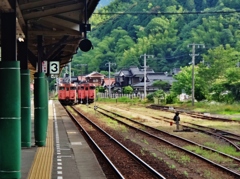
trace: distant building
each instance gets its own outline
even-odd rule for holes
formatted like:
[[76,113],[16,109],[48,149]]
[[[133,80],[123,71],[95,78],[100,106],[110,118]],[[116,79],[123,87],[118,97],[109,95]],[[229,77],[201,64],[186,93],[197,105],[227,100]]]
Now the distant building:
[[[93,72],[87,75],[72,77],[71,78],[71,83],[80,83],[89,82],[95,84],[95,86],[101,86],[105,83],[104,82],[105,75],[102,74],[97,72]],[[70,79],[70,78],[68,75],[67,77],[61,78],[58,79],[58,83],[69,83]]]
[[[138,83],[142,81],[144,76],[144,70],[142,70],[137,67],[131,67],[127,69],[123,69],[116,73],[115,74],[115,86],[118,87],[131,86]],[[147,68],[146,71],[146,73],[153,73],[155,72],[151,69]]]
[[85,77],[85,81],[95,84],[95,86],[102,86],[102,85],[104,82],[105,75],[102,74],[98,72],[93,72],[85,76],[83,77]]
[[[145,91],[144,90],[144,70],[137,67],[131,67],[127,69],[126,68],[119,71],[120,72],[115,73],[115,87],[116,89],[120,89],[126,86],[132,86],[134,90],[136,93]],[[147,92],[152,92],[158,90],[158,88],[153,86],[153,83],[158,80],[167,82],[170,86],[175,81],[173,77],[175,74],[179,73],[180,69],[176,68],[172,70],[172,74],[166,73],[168,72],[157,72],[155,73],[153,69],[147,68],[146,71],[146,86]]]

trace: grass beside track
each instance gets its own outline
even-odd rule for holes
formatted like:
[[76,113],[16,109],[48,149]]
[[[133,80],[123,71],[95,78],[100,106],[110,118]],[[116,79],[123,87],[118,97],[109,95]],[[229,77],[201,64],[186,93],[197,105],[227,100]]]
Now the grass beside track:
[[[209,113],[219,115],[222,117],[230,118],[234,120],[240,120],[240,110],[239,106],[240,104],[236,103],[232,104],[219,103],[215,102],[195,102],[194,106],[193,107],[191,102],[183,102],[185,103],[167,104],[167,106],[169,106],[176,107],[189,110],[196,111],[196,112]],[[129,105],[136,105],[147,106],[152,104],[154,104],[146,100],[141,100],[138,98],[134,98],[130,99],[130,98],[123,97],[121,98],[97,98],[99,99],[95,102],[97,106],[99,102],[100,103],[123,103]]]

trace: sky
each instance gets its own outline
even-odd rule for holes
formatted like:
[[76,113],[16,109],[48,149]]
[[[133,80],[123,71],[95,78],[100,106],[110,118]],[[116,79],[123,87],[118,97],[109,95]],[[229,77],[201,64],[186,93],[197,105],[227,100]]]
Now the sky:
[[97,8],[103,7],[108,5],[109,3],[113,1],[114,0],[100,0],[98,5]]

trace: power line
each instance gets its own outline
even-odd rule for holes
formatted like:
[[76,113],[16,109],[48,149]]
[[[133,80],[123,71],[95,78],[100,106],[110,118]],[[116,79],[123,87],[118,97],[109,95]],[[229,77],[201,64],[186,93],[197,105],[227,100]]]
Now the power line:
[[154,60],[162,60],[167,59],[165,60],[170,59],[174,59],[182,57],[189,56],[189,54],[185,54],[183,55],[175,56],[169,57],[171,56],[166,57],[162,57],[153,59]]
[[123,15],[127,14],[132,15],[157,15],[155,16],[160,15],[180,15],[180,14],[184,15],[197,14],[197,15],[202,14],[224,14],[239,13],[240,11],[240,9],[236,9],[238,10],[226,11],[196,11],[192,12],[194,11],[178,12],[96,12],[92,14],[105,15],[112,15],[114,14]]

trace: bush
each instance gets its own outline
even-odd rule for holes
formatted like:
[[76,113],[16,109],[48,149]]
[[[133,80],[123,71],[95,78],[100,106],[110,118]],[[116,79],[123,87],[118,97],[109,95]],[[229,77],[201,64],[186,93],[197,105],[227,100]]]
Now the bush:
[[154,93],[151,93],[147,95],[147,97],[148,101],[149,101],[153,102],[154,100]]
[[131,86],[127,86],[123,88],[123,94],[132,94],[133,92],[133,88]]
[[177,97],[174,93],[169,93],[171,94],[166,95],[166,104],[173,104],[178,102],[179,101]]
[[105,89],[106,90],[104,87],[100,86],[96,88],[96,91],[101,93],[105,93]]
[[147,97],[148,101],[153,102],[154,102],[154,98],[157,98],[161,100],[162,102],[163,100],[165,104],[165,94],[163,90],[158,90],[153,93],[148,94]]

